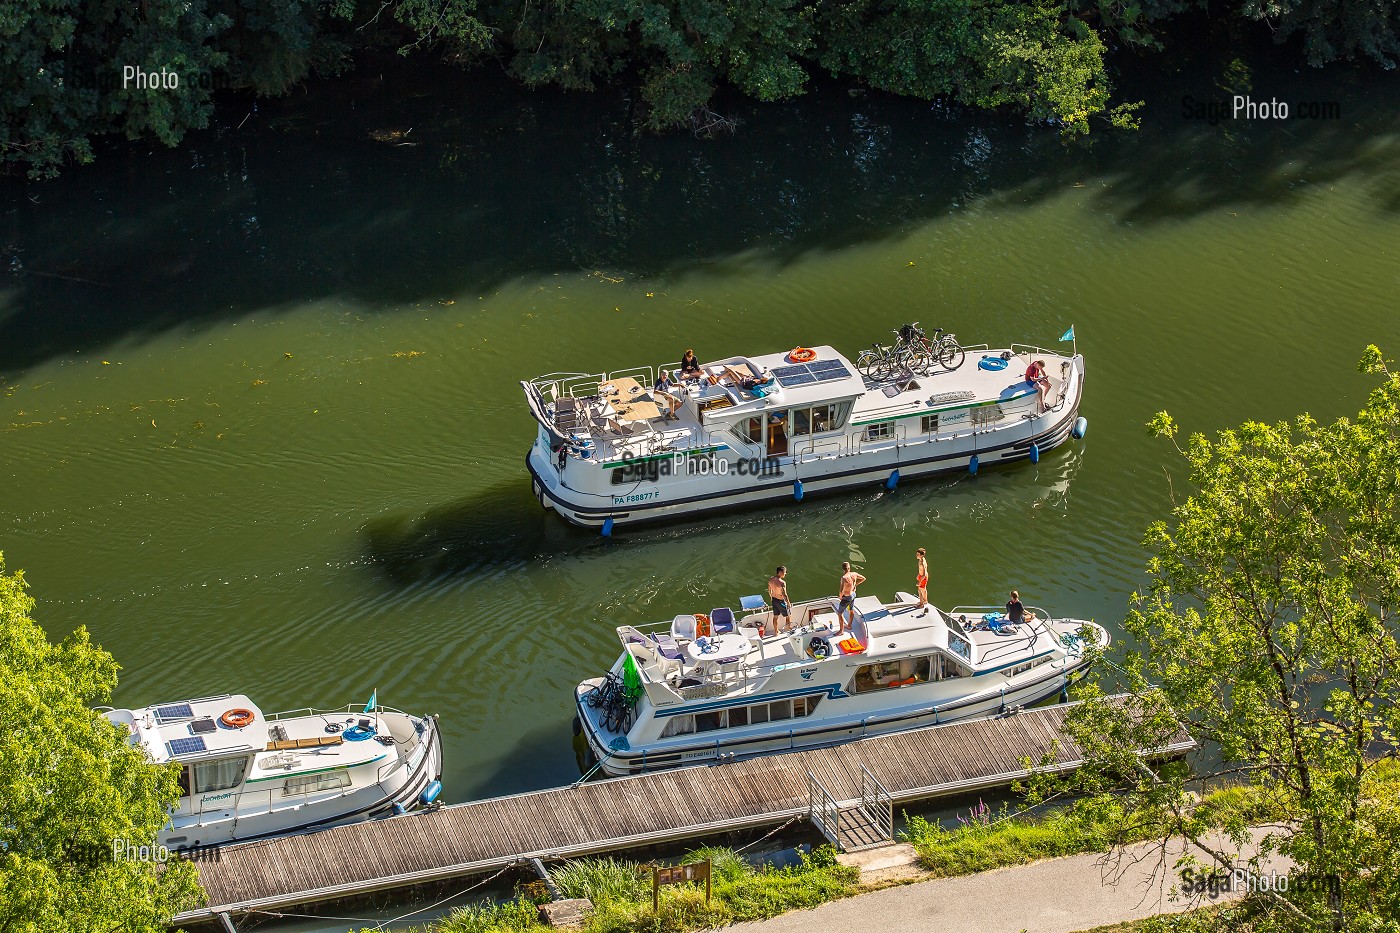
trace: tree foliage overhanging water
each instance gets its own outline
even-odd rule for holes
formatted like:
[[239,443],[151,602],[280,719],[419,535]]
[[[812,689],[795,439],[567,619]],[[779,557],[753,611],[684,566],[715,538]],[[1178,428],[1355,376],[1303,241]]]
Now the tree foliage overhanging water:
[[[688,126],[702,131],[726,125],[707,105],[720,84],[766,102],[800,95],[813,75],[828,73],[887,91],[987,108],[1014,107],[1071,135],[1087,133],[1094,118],[1131,126],[1133,103],[1114,103],[1108,53],[1165,47],[1169,25],[1206,8],[1205,0],[841,0],[148,0],[0,0],[0,162],[26,167],[32,175],[52,175],[65,163],[92,159],[91,137],[111,133],[178,144],[186,131],[208,124],[214,89],[231,88],[279,96],[310,76],[344,72],[357,51],[392,50],[472,65],[494,59],[527,85],[586,89],[614,80],[637,81],[649,128]],[[1235,0],[1225,17],[1212,10],[1217,28],[1270,29],[1278,41],[1297,40],[1309,65],[1358,58],[1391,67],[1400,55],[1400,16],[1394,3]]]

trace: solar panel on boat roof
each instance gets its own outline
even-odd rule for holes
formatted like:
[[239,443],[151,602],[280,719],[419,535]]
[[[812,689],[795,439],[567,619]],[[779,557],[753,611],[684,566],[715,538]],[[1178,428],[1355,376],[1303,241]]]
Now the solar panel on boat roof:
[[832,359],[817,361],[807,364],[809,369],[814,372],[823,372],[838,369],[845,373],[845,369],[841,361]]
[[168,721],[191,718],[193,717],[193,712],[190,704],[186,703],[158,707],[154,709],[154,713],[157,719]]
[[815,364],[811,367],[818,381],[829,381],[846,378],[850,376],[849,371],[838,361],[830,361],[831,365],[827,368],[822,370],[818,370]]
[[818,381],[818,377],[808,372],[800,372],[784,377],[779,377],[779,382],[786,387],[790,387],[814,383]]
[[168,744],[172,755],[181,755],[204,751],[208,748],[202,736],[185,738],[178,738],[170,740]]
[[774,368],[776,369],[771,370],[772,374],[781,380],[785,377],[794,374],[800,373],[806,371],[806,367],[802,365],[791,365]]
[[771,371],[783,387],[790,387],[846,378],[851,375],[840,360],[825,360],[811,363],[779,367]]

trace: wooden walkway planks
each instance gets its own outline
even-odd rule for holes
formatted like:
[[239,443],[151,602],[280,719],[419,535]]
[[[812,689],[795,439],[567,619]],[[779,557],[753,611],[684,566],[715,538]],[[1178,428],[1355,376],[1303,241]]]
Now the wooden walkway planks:
[[[1067,706],[1051,706],[994,719],[965,721],[854,741],[827,748],[776,754],[747,760],[650,773],[461,804],[311,833],[223,847],[218,860],[197,863],[210,906],[175,917],[177,923],[209,919],[219,913],[278,908],[491,870],[531,857],[554,858],[608,851],[726,830],[776,823],[808,811],[808,772],[814,773],[843,805],[860,799],[860,766],[868,768],[898,802],[1003,785],[1025,775],[1022,759],[1038,762],[1053,751],[1054,770],[1078,766],[1080,750],[1060,733]],[[1181,753],[1195,746],[1184,731],[1164,753]]]

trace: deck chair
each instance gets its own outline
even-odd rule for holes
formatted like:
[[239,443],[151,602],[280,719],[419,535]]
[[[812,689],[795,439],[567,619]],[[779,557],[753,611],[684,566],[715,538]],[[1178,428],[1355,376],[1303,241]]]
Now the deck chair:
[[671,635],[674,639],[692,641],[696,638],[696,620],[694,614],[682,614],[674,617],[671,627]]
[[716,635],[733,633],[736,629],[733,611],[727,607],[721,607],[710,610],[711,631]]
[[667,634],[652,635],[658,652],[662,658],[683,663],[684,657],[680,647],[674,636]]

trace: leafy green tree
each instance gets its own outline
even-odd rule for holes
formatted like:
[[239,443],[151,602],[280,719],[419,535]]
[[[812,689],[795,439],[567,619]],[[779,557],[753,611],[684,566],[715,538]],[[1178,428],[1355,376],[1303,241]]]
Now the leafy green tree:
[[114,840],[150,846],[178,795],[178,767],[155,767],[141,749],[126,744],[126,733],[92,710],[91,704],[106,700],[116,682],[117,665],[109,654],[92,644],[82,627],[54,645],[30,616],[33,606],[22,573],[7,574],[0,554],[0,931],[15,933],[164,931],[170,917],[194,903],[199,893],[193,864],[180,860],[164,863],[114,857]]
[[969,106],[985,108],[1014,107],[1037,119],[1055,122],[1070,136],[1089,132],[1091,117],[1102,116],[1127,124],[1129,111],[1107,112],[1111,90],[1104,66],[1104,43],[1081,19],[1066,16],[1061,5],[980,0],[855,0],[826,7],[820,24],[824,45],[819,62],[831,72],[858,78],[881,90],[927,98],[947,96]]
[[[1220,763],[1204,777],[1245,777],[1259,787],[1261,812],[1276,815],[1262,851],[1285,853],[1315,883],[1274,898],[1283,927],[1299,929],[1389,930],[1400,911],[1400,799],[1396,754],[1400,725],[1400,418],[1400,374],[1391,372],[1378,349],[1369,347],[1361,369],[1382,379],[1357,417],[1323,425],[1305,414],[1286,424],[1248,423],[1210,439],[1193,434],[1179,450],[1189,474],[1190,494],[1174,506],[1171,523],[1157,522],[1148,529],[1150,590],[1136,597],[1125,627],[1134,641],[1120,672],[1133,699],[1123,706],[1092,697],[1071,719],[1071,734],[1086,750],[1091,763],[1077,779],[1080,787],[1104,801],[1121,792],[1161,815],[1159,832],[1191,840],[1196,856],[1214,868],[1235,863],[1249,822],[1243,816],[1226,825],[1228,844],[1210,837],[1211,816],[1193,807],[1186,788],[1193,775],[1180,763],[1151,770],[1135,752],[1162,746],[1181,720],[1204,747],[1203,761]],[[1178,426],[1162,412],[1151,428],[1176,443]]]

